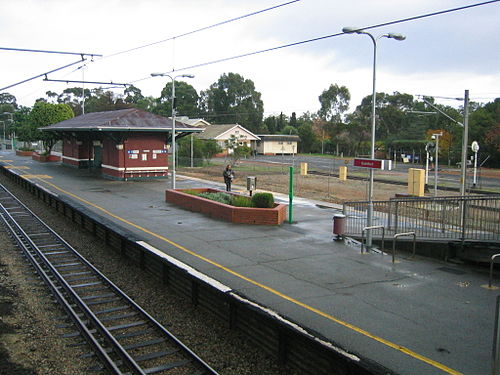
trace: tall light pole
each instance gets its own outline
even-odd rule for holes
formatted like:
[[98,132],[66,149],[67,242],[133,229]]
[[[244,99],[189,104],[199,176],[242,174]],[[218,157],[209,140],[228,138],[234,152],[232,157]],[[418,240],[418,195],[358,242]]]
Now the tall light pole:
[[[7,148],[6,143],[6,128],[5,121],[3,121],[3,141],[5,150]],[[10,117],[11,125],[14,122],[13,117],[13,113],[9,112],[3,112],[3,115],[10,115],[11,119]]]
[[[377,41],[384,37],[401,41],[406,39],[405,35],[394,33],[388,33],[375,37],[370,33],[354,27],[343,27],[342,32],[350,34],[354,33],[359,34],[364,34],[369,36],[373,43],[373,75],[372,98],[371,130],[371,159],[375,159],[375,142],[376,120],[376,68],[377,46]],[[369,168],[369,182],[368,201],[367,224],[368,227],[373,226],[373,196],[374,174],[374,168]],[[366,245],[371,248],[372,242],[372,238],[371,231],[368,231],[367,236]]]
[[151,73],[152,77],[162,76],[163,77],[169,77],[172,81],[172,164],[172,170],[171,175],[172,177],[171,188],[174,189],[176,188],[176,130],[175,126],[176,118],[176,113],[175,90],[175,80],[180,77],[190,78],[194,78],[194,75],[189,74],[185,74],[179,75],[172,77],[171,75],[163,73]]
[[432,134],[432,139],[436,139],[435,148],[435,163],[434,170],[435,168],[434,187],[434,194],[435,198],[437,196],[438,176],[439,160],[438,162],[439,152],[439,137],[443,135],[442,131],[441,133],[438,133]]
[[2,122],[3,126],[3,134],[2,145],[2,149],[6,148],[5,141],[5,121],[1,120],[0,122]]

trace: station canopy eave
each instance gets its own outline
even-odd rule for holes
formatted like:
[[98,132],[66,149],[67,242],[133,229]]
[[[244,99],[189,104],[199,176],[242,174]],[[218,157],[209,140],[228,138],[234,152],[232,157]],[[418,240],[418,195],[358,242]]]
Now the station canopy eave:
[[[60,122],[40,129],[39,130],[60,133],[66,133],[73,132],[77,133],[112,132],[157,132],[172,133],[173,123],[169,118],[153,114],[149,112],[134,108],[120,110],[89,113],[66,120]],[[198,133],[203,131],[204,129],[176,122],[176,138],[191,133]]]

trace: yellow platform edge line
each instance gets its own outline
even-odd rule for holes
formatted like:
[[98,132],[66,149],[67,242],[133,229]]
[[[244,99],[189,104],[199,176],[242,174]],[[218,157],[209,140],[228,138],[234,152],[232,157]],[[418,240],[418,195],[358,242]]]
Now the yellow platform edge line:
[[270,287],[260,283],[216,262],[182,246],[169,239],[129,221],[89,201],[59,187],[52,183],[42,180],[43,182],[57,190],[74,198],[118,220],[154,237],[172,245],[180,250],[223,270],[234,276],[246,281],[265,290],[305,309],[347,328],[396,350],[413,358],[430,365],[448,374],[455,375],[463,375],[462,373],[429,358],[419,354],[407,348],[375,335],[363,329],[335,317],[318,309],[308,305],[282,293]]

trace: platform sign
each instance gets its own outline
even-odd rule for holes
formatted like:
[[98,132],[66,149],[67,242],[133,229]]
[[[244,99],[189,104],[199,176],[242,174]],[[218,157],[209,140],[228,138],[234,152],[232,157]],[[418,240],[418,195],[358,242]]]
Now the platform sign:
[[356,158],[355,157],[353,166],[373,169],[390,170],[392,169],[392,161],[390,160],[374,159],[364,159]]

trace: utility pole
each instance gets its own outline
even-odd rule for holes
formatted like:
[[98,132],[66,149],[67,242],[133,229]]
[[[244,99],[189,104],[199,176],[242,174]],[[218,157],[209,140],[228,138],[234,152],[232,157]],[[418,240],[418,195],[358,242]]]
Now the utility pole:
[[466,177],[467,158],[468,144],[468,128],[469,106],[469,90],[465,90],[464,103],[464,119],[463,128],[464,126],[463,135],[462,155],[461,174],[461,184],[460,193],[463,197],[465,195]]
[[436,140],[435,149],[435,164],[434,168],[435,168],[434,188],[434,196],[437,197],[438,176],[438,168],[439,162],[438,164],[439,146],[439,137],[443,135],[442,131],[441,133],[436,133],[432,135],[432,138]]

